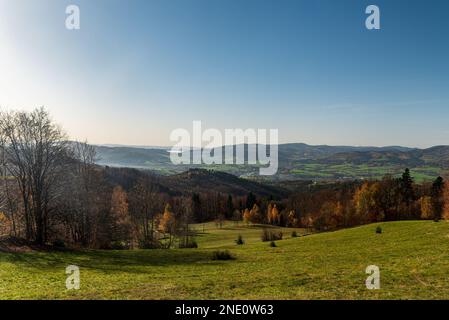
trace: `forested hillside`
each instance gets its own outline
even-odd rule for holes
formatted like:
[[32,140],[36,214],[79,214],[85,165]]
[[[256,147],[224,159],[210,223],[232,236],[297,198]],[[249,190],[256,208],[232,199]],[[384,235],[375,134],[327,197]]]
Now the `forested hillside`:
[[[189,230],[192,224],[214,221],[218,226],[227,220],[249,224],[265,224],[281,227],[307,228],[314,231],[332,230],[374,222],[417,219],[438,221],[449,217],[449,183],[436,174],[430,182],[423,182],[413,178],[414,169],[402,168],[400,176],[386,175],[379,179],[364,180],[308,181],[274,181],[258,182],[211,169],[191,169],[174,175],[162,175],[150,170],[101,166],[96,162],[98,148],[85,143],[68,141],[64,131],[54,123],[46,110],[37,109],[31,112],[12,111],[0,115],[1,152],[3,173],[0,188],[0,235],[44,246],[63,246],[110,249],[193,247],[197,245],[195,235]],[[409,156],[413,153],[426,161],[445,154],[445,147],[423,151],[414,150],[406,151],[392,147],[387,150],[351,152],[352,156],[362,152],[373,157],[378,153]],[[329,153],[329,147],[319,147],[320,153]],[[302,146],[305,153],[310,151],[307,146]],[[335,153],[334,160],[343,153]],[[320,159],[313,164],[320,167]],[[339,147],[339,151],[348,147]]]

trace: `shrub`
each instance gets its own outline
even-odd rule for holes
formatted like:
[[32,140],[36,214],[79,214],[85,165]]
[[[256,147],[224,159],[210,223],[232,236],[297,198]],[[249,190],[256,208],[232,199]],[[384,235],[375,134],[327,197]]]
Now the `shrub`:
[[53,241],[53,246],[57,248],[64,248],[66,247],[65,242],[61,239],[57,239]]
[[269,229],[264,229],[262,233],[262,234],[261,238],[263,242],[271,241],[282,240],[283,235],[282,232],[276,232],[268,230]]
[[270,242],[270,247],[277,247],[276,243],[273,241]]
[[292,238],[297,237],[298,237],[298,235],[296,231],[294,231],[291,233],[291,237],[294,237]]
[[156,240],[147,239],[145,240],[140,240],[139,243],[139,248],[142,249],[157,249],[162,248],[162,246],[160,242]]
[[440,220],[438,217],[434,218],[433,222],[434,221],[435,222],[439,222]]
[[197,243],[194,239],[191,239],[189,240],[185,243],[181,243],[179,244],[179,248],[198,248],[198,244]]
[[191,240],[189,244],[190,248],[198,248],[198,244],[197,244],[196,240]]
[[238,235],[237,241],[236,239],[235,241],[237,245],[243,245],[244,243],[244,241],[241,235]]
[[220,250],[216,250],[218,251],[214,251],[212,255],[212,260],[233,260],[236,258],[227,250],[222,251]]
[[130,248],[129,244],[127,242],[123,241],[113,241],[110,246],[112,250],[126,250]]
[[379,234],[383,233],[382,232],[382,229],[379,225],[376,229],[376,233]]

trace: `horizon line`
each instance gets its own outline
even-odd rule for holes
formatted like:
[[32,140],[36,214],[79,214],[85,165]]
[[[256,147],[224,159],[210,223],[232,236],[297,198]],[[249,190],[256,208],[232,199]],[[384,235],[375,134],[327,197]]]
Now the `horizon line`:
[[[449,147],[449,144],[445,145],[439,144],[435,145],[431,145],[428,147],[422,147],[398,145],[384,145],[380,146],[370,145],[348,145],[340,144],[336,145],[324,144],[311,144],[303,142],[288,142],[284,143],[278,143],[277,146],[288,145],[296,145],[300,144],[309,146],[314,147],[340,147],[363,148],[375,148],[379,149],[388,148],[402,148],[419,150],[423,150],[432,148],[437,147]],[[168,149],[173,148],[173,146],[153,145],[138,145],[128,144],[106,143],[88,143],[95,146],[108,147],[113,148],[126,147],[130,148],[151,149]],[[232,145],[221,145],[215,147],[209,148],[211,149],[229,146]],[[183,146],[186,148],[192,148],[192,146]],[[254,144],[243,143],[246,145],[252,145]],[[240,144],[234,144],[231,146],[242,145]],[[198,149],[198,147],[193,147],[193,149]],[[263,145],[257,143],[255,145]]]

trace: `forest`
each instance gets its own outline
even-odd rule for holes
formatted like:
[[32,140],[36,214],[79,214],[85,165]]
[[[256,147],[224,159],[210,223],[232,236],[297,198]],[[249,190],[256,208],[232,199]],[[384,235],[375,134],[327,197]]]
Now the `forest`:
[[[0,236],[18,238],[44,246],[105,249],[162,248],[196,248],[195,231],[190,225],[214,221],[217,227],[230,220],[237,224],[256,225],[262,224],[278,226],[307,228],[312,232],[340,229],[374,222],[404,220],[432,220],[449,219],[449,184],[441,177],[435,177],[434,181],[417,183],[413,180],[410,170],[405,167],[402,176],[387,175],[377,180],[332,181],[306,184],[284,191],[282,184],[267,186],[257,185],[258,189],[246,192],[242,186],[248,184],[244,179],[236,180],[240,188],[224,190],[220,187],[220,180],[213,179],[214,186],[205,188],[176,190],[171,187],[179,181],[167,183],[173,177],[161,176],[148,171],[125,168],[116,168],[97,165],[96,147],[84,142],[70,141],[63,129],[53,121],[50,114],[42,107],[29,112],[21,111],[1,112],[0,117],[1,170],[2,174],[0,189]],[[193,175],[202,174],[204,182],[212,174],[211,170],[195,169],[188,172],[186,179]],[[225,179],[227,174],[218,177]]]

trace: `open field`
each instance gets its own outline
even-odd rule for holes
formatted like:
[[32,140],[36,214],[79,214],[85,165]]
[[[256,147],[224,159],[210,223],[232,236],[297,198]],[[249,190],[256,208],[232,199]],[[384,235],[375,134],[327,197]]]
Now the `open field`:
[[[38,252],[14,254],[0,252],[0,298],[6,299],[241,299],[449,299],[449,223],[426,221],[403,221],[368,225],[350,229],[290,239],[291,230],[284,230],[285,240],[275,242],[279,247],[271,248],[268,243],[260,241],[261,227],[235,226],[228,222],[223,229],[216,229],[214,224],[205,224],[205,233],[197,237],[199,249],[61,252]],[[65,267],[70,264],[79,265],[81,272],[81,289],[68,291],[65,287]],[[367,290],[365,286],[365,267],[373,264],[379,266],[381,271],[381,290]],[[236,260],[224,261],[211,261],[211,253],[218,248],[228,249],[236,256]],[[234,241],[240,233],[246,242],[243,246],[236,246]],[[379,224],[384,232],[376,235],[375,230]],[[197,230],[202,231],[202,225],[196,225]]]
[[[303,179],[310,179],[312,180],[321,179],[381,179],[386,175],[390,174],[394,176],[399,176],[404,168],[399,165],[387,165],[380,163],[375,165],[371,164],[353,164],[349,163],[343,164],[318,164],[314,163],[308,164],[299,164],[293,169],[288,173],[296,175],[296,177]],[[441,168],[434,166],[420,166],[412,168],[412,175],[416,182],[421,183],[431,181],[444,172]]]

